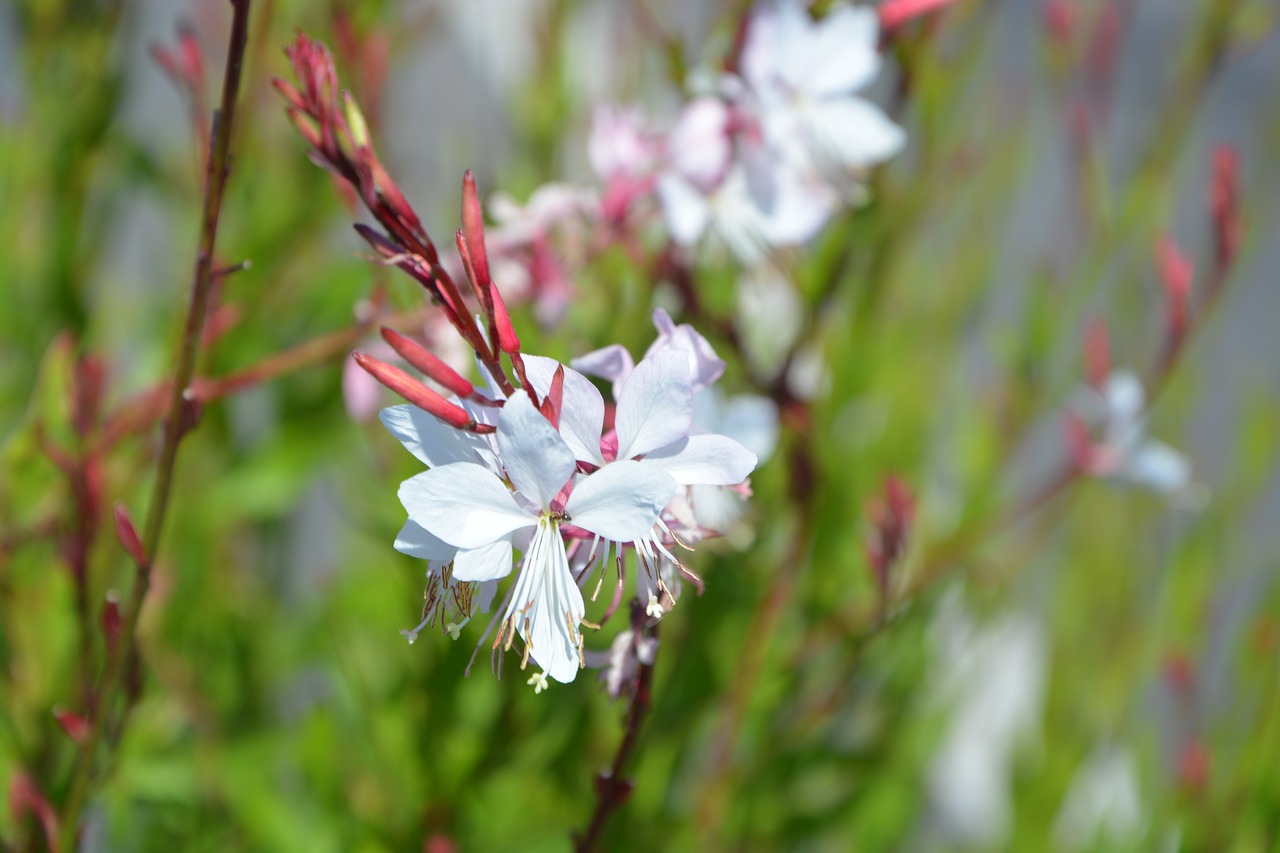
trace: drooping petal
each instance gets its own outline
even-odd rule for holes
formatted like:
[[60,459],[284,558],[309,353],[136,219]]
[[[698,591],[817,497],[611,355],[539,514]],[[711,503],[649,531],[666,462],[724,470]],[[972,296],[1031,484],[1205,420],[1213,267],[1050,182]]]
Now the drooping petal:
[[677,487],[673,478],[657,467],[645,463],[624,460],[607,465],[579,481],[564,508],[571,523],[611,541],[624,543],[634,541],[649,532],[662,510],[674,495]]
[[868,168],[888,160],[902,149],[906,142],[906,133],[871,102],[857,97],[823,99],[807,103],[803,107],[802,125],[810,148],[817,156],[818,164],[825,168]]
[[618,459],[629,459],[670,444],[686,434],[692,422],[692,393],[688,357],[681,351],[664,350],[644,359],[635,369],[622,388],[618,402],[615,423],[618,440]]
[[379,413],[381,422],[414,456],[429,466],[434,467],[460,462],[479,462],[488,452],[488,445],[480,436],[453,428],[415,406],[405,404],[386,408]]
[[1118,476],[1134,485],[1152,490],[1160,494],[1168,494],[1179,490],[1190,482],[1191,470],[1186,457],[1168,445],[1156,440],[1147,440],[1130,458]]
[[457,549],[431,533],[411,519],[406,521],[394,543],[395,549],[407,555],[421,559],[446,562],[452,559]]
[[458,550],[453,561],[453,576],[456,580],[475,582],[495,581],[509,574],[512,569],[512,545],[509,538],[503,538],[478,548]]
[[399,497],[411,520],[446,542],[459,548],[476,548],[489,544],[514,531],[535,524],[537,519],[519,507],[509,490],[495,475],[481,466],[470,463],[456,463],[433,468],[403,482],[399,490]]
[[736,441],[723,435],[708,434],[688,436],[646,455],[642,464],[655,466],[669,474],[678,485],[735,485],[744,481],[757,464],[757,456]]
[[580,666],[578,629],[585,610],[581,593],[573,579],[562,540],[555,526],[544,519],[540,524],[527,551],[508,606],[507,617],[514,617],[519,634],[531,648],[532,656],[550,677],[561,683],[568,683],[575,679]]
[[521,390],[514,393],[505,404],[497,430],[497,441],[504,466],[512,482],[520,493],[544,509],[549,507],[552,500],[566,484],[576,467],[574,455],[560,435],[534,406],[525,392]]
[[610,381],[613,386],[613,394],[616,400],[622,384],[629,376],[635,365],[634,360],[629,351],[623,346],[615,344],[591,352],[571,360],[571,365],[583,373]]
[[[560,435],[577,459],[602,465],[604,460],[600,453],[600,441],[604,420],[604,401],[599,391],[588,378],[576,370],[564,367],[563,402],[560,418]],[[564,365],[553,359],[539,356],[525,355],[524,360],[528,378],[540,397],[548,393],[557,369]]]

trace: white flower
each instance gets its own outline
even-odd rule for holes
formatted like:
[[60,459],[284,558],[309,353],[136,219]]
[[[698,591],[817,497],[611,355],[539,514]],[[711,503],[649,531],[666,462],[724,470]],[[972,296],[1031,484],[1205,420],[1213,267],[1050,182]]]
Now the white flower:
[[1141,382],[1129,371],[1117,371],[1108,378],[1101,392],[1089,391],[1083,402],[1085,416],[1095,422],[1101,421],[1102,434],[1101,443],[1090,449],[1089,469],[1091,473],[1122,483],[1150,490],[1162,495],[1170,495],[1183,490],[1191,484],[1191,469],[1186,457],[1165,443],[1147,437],[1144,414],[1145,397]]
[[742,75],[757,102],[761,125],[768,145],[801,170],[832,174],[873,166],[897,154],[905,143],[905,134],[875,104],[853,94],[869,85],[880,69],[878,18],[874,8],[837,5],[815,23],[798,0],[777,0],[757,6],[749,25],[742,55]]
[[[457,550],[452,566],[455,578],[475,582],[495,580],[511,573],[515,535],[530,535],[497,639],[509,646],[517,632],[547,675],[561,683],[574,680],[581,662],[582,642],[579,630],[584,614],[584,601],[569,566],[560,525],[568,522],[608,542],[627,543],[648,535],[677,486],[671,476],[655,466],[625,461],[612,463],[574,481],[577,460],[570,447],[521,390],[505,402],[497,427],[497,445],[507,482],[483,465],[462,461],[435,467],[402,483],[399,495],[412,522]],[[566,501],[562,496],[572,486]]]

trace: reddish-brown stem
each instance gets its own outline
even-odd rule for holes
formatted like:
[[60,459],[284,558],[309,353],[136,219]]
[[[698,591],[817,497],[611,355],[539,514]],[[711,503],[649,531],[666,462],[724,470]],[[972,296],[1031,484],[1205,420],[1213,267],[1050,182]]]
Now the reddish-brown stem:
[[[624,773],[638,743],[644,722],[652,705],[652,682],[656,656],[656,650],[649,663],[639,662],[635,686],[631,696],[626,718],[626,728],[609,769],[601,772],[596,781],[597,802],[585,833],[573,837],[575,853],[587,853],[599,849],[603,832],[610,818],[627,800],[632,789],[632,782],[625,777]],[[650,638],[657,641],[659,624],[655,623],[644,630]]]
[[[191,295],[175,377],[170,389],[168,415],[155,483],[144,529],[144,551],[153,562],[158,548],[171,493],[178,448],[183,435],[189,384],[194,374],[212,285],[216,236],[230,162],[231,140],[248,30],[251,0],[233,0],[233,16],[223,83],[221,106],[214,119],[214,134],[206,167],[204,201]],[[72,774],[70,789],[60,816],[60,846],[67,851],[75,849],[79,819],[94,780],[98,748],[104,735],[129,662],[137,653],[137,630],[141,608],[149,590],[152,562],[137,565],[137,576],[124,616],[121,640],[109,653],[95,702],[91,732],[78,752]]]

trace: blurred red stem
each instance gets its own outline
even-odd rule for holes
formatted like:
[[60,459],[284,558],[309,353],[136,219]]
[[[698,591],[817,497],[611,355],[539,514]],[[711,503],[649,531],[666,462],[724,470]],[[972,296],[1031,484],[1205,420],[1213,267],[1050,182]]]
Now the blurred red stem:
[[[644,721],[650,711],[652,700],[652,682],[657,653],[655,645],[655,652],[649,663],[639,662],[635,689],[632,693],[626,719],[626,729],[609,770],[601,773],[597,779],[597,802],[586,832],[573,838],[575,853],[588,853],[600,849],[601,837],[610,817],[628,800],[633,784],[622,775],[637,746]],[[646,631],[654,641],[658,638],[659,623],[653,623]]]
[[[169,410],[157,473],[143,534],[144,552],[153,560],[157,551],[171,493],[178,449],[183,433],[183,417],[189,384],[195,372],[203,326],[213,281],[214,249],[225,187],[230,167],[230,147],[248,28],[251,0],[235,0],[224,77],[221,106],[214,119],[214,135],[206,168],[202,223],[189,306],[178,364],[170,391]],[[149,588],[152,562],[137,565],[137,577],[125,612],[122,640],[108,656],[97,697],[89,736],[77,754],[69,792],[60,819],[61,848],[72,851],[76,845],[79,818],[91,789],[98,752],[127,663],[137,654],[137,629],[141,609]]]

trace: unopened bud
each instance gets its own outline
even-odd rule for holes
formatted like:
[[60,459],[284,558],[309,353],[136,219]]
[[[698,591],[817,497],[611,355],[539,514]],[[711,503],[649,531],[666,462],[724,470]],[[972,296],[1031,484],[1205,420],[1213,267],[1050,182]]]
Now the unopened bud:
[[458,429],[466,429],[473,425],[471,417],[466,411],[399,369],[362,353],[355,353],[353,357],[360,366],[382,384],[406,400],[446,423]]
[[491,298],[489,294],[491,279],[484,239],[483,213],[473,173],[469,170],[464,174],[462,211],[463,231],[476,278],[477,291],[487,310],[491,309]]
[[100,614],[100,624],[108,650],[113,650],[116,646],[122,630],[122,618],[117,594],[113,591],[109,591],[106,595]]
[[117,503],[115,509],[115,527],[117,535],[124,548],[136,565],[141,566],[148,564],[144,548],[128,513],[123,504]]
[[53,714],[59,725],[73,742],[77,744],[83,743],[87,738],[90,731],[90,725],[85,718],[61,708],[53,708]]
[[912,19],[948,5],[954,0],[888,0],[877,7],[877,11],[882,31],[892,30]]
[[354,144],[360,148],[369,148],[371,143],[367,123],[356,101],[347,90],[343,90],[343,99],[346,121]]
[[1094,316],[1086,326],[1084,336],[1084,368],[1086,381],[1092,387],[1100,390],[1104,387],[1111,372],[1109,338],[1105,322],[1100,317]]
[[381,331],[382,338],[402,357],[411,365],[431,379],[460,397],[467,397],[474,393],[474,386],[447,364],[417,342],[385,326]]

